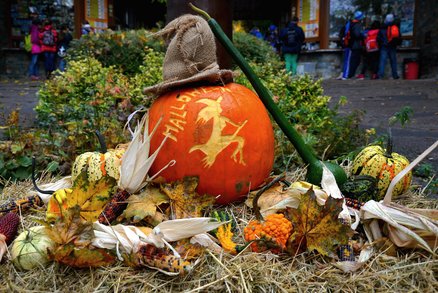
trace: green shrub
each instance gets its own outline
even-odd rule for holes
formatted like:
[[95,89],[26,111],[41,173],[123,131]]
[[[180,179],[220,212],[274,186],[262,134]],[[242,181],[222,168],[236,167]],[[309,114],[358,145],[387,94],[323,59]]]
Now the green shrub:
[[276,68],[282,68],[283,66],[279,55],[275,53],[269,43],[263,40],[261,40],[250,34],[243,32],[233,32],[233,42],[236,47],[239,51],[247,60],[251,60],[252,62],[261,63],[268,61]]
[[127,78],[112,67],[104,67],[95,59],[90,57],[84,60],[70,62],[67,71],[46,82],[39,92],[39,103],[35,109],[37,114],[38,126],[50,133],[59,133],[65,141],[64,145],[68,147],[72,152],[89,150],[91,146],[95,144],[95,138],[92,130],[98,130],[104,134],[110,147],[126,140],[122,133],[123,122],[126,115],[125,111],[129,111],[130,103],[129,82]]
[[76,61],[70,61],[67,70],[45,83],[39,92],[39,103],[36,108],[38,125],[42,131],[39,136],[45,139],[48,143],[59,144],[65,152],[64,160],[73,160],[76,155],[82,152],[96,149],[96,139],[93,131],[98,130],[103,134],[109,147],[113,147],[120,143],[126,142],[130,139],[123,130],[128,115],[137,108],[148,104],[142,92],[143,87],[157,83],[161,78],[161,66],[164,55],[149,48],[145,53],[142,63],[139,67],[141,71],[130,78],[123,74],[114,67],[105,67],[97,60],[91,57]]
[[[261,49],[264,54],[259,54],[257,48],[264,42],[255,38],[251,38],[244,33],[239,33],[238,39],[246,41],[235,42],[237,48],[249,62],[254,71],[274,97],[280,110],[303,137],[304,141],[314,150],[317,155],[326,159],[333,159],[351,151],[364,141],[365,135],[359,128],[362,113],[356,112],[346,116],[337,115],[340,104],[333,108],[329,107],[330,97],[324,95],[320,80],[316,80],[308,75],[292,77],[284,68],[284,64],[276,54],[272,55]],[[291,162],[295,163],[299,162],[292,145],[274,122],[277,145],[277,167],[282,168]],[[238,68],[235,81],[248,87],[253,88],[244,74]]]
[[99,34],[94,34],[86,35],[77,40],[72,41],[71,46],[68,52],[70,60],[82,60],[91,57],[97,59],[105,67],[113,66],[119,69],[126,75],[130,76],[142,72],[140,67],[143,63],[144,58],[150,48],[157,52],[164,52],[164,42],[157,38],[151,37],[152,33],[146,30],[115,31],[109,30]]

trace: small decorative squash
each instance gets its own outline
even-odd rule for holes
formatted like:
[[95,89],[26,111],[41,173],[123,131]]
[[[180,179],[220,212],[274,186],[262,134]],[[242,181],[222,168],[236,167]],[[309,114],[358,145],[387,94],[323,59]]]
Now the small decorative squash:
[[[404,156],[394,152],[392,152],[392,140],[390,135],[386,149],[379,146],[369,146],[364,148],[355,158],[353,162],[353,167],[352,171],[354,175],[368,175],[377,179],[377,195],[379,201],[384,197],[387,190],[392,179],[409,164],[408,159]],[[409,172],[403,179],[398,182],[394,189],[393,196],[399,195],[407,191],[411,183],[412,177],[412,172]]]
[[160,123],[157,129],[157,134],[152,137],[151,144],[151,152],[155,151],[160,145],[164,137],[169,136],[151,168],[152,175],[156,173],[171,160],[176,160],[175,166],[167,168],[160,175],[167,181],[174,181],[189,176],[199,176],[198,194],[218,195],[217,203],[226,204],[240,199],[246,195],[250,189],[258,187],[270,173],[273,165],[274,155],[274,136],[270,119],[264,106],[255,93],[240,84],[230,83],[223,86],[209,86],[193,88],[185,88],[162,95],[155,101],[150,110],[149,130],[152,131],[157,123]]
[[120,162],[121,164],[121,158],[124,152],[124,149],[108,150],[102,136],[96,131],[101,147],[101,152],[86,152],[80,155],[76,158],[72,168],[72,181],[74,182],[80,173],[86,170],[88,179],[91,182],[95,182],[99,180],[104,177],[109,177],[113,178],[117,181],[120,175],[119,172]]
[[13,242],[11,250],[11,257],[12,261],[17,268],[24,270],[30,270],[36,267],[44,267],[49,262],[48,249],[54,249],[55,244],[48,235],[44,226],[35,226],[21,233]]

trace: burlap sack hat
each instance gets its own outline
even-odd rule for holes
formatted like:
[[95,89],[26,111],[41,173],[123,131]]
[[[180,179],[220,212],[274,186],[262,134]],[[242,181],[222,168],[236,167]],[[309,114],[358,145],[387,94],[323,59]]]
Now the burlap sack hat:
[[223,84],[228,83],[233,81],[232,71],[228,70],[220,70],[217,63],[216,50],[216,46],[214,36],[206,20],[199,16],[187,14],[177,18],[169,23],[164,29],[156,34],[170,40],[163,63],[163,82],[144,89],[144,94],[152,94],[159,95],[165,92],[194,83]]

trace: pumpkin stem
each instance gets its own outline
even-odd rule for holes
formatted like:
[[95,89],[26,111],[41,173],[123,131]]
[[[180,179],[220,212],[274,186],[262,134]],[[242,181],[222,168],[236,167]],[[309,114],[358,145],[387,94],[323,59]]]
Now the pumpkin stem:
[[263,193],[270,188],[275,184],[285,178],[285,173],[283,173],[261,188],[256,194],[253,199],[253,208],[256,218],[259,222],[263,221],[264,219],[260,212],[260,208],[258,205],[258,200]]
[[393,143],[391,127],[388,127],[388,138],[386,147],[385,156],[391,158],[393,158],[392,157]]
[[205,19],[207,20],[207,21],[211,19],[211,16],[205,11],[197,7],[191,3],[189,3],[190,8],[199,14]]
[[95,130],[95,133],[97,137],[100,144],[100,151],[103,155],[104,154],[107,152],[107,146],[105,140],[105,139],[102,135],[98,130]]
[[32,158],[32,172],[31,176],[32,182],[34,187],[39,193],[46,194],[50,195],[54,193],[56,191],[46,190],[42,190],[37,186],[35,176],[35,171],[36,159],[34,155]]

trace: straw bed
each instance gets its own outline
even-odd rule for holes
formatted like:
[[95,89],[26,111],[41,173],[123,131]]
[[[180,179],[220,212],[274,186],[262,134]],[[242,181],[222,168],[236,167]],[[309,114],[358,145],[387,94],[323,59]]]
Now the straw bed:
[[[111,267],[95,269],[76,269],[53,263],[44,269],[40,268],[30,271],[17,271],[10,261],[4,260],[0,265],[0,292],[156,292],[320,292],[324,291],[337,292],[436,292],[438,285],[438,257],[425,251],[399,250],[397,257],[388,256],[382,252],[377,253],[360,269],[355,273],[344,273],[333,265],[330,259],[311,253],[304,253],[295,257],[279,256],[268,253],[254,253],[246,250],[236,256],[206,252],[192,273],[184,276],[170,277],[151,269],[132,269],[120,262]],[[227,209],[237,221],[237,242],[242,242],[242,229],[254,216],[251,209],[242,204],[227,207]],[[410,207],[437,208],[437,201],[416,193],[411,193],[396,201]],[[9,198],[21,198],[33,189],[28,181],[17,184],[8,183],[0,197],[0,203]],[[23,216],[23,227],[29,227],[36,224],[32,220],[45,218],[45,210],[29,212]]]

